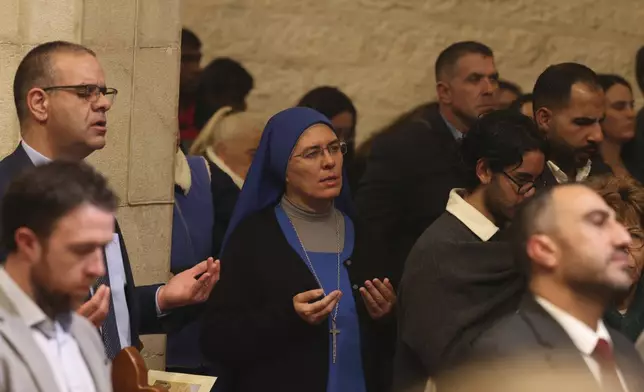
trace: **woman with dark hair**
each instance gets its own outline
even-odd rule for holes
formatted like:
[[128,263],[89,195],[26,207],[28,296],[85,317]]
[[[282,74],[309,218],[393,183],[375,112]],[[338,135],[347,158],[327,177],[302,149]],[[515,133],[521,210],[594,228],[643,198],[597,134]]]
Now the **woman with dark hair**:
[[226,106],[231,106],[235,112],[246,111],[246,97],[252,89],[254,85],[254,81],[252,75],[238,62],[232,59],[223,57],[214,59],[206,66],[201,73],[199,84],[196,95],[195,113],[194,124],[199,129],[203,128],[212,116],[220,109]]
[[312,108],[321,113],[330,120],[339,139],[345,142],[348,148],[344,160],[344,164],[347,172],[349,183],[349,188],[353,191],[357,190],[358,182],[362,174],[355,162],[357,111],[351,99],[336,87],[322,86],[314,89],[305,94],[299,101],[296,106]]
[[231,392],[247,392],[263,390],[286,392],[362,392],[385,389],[379,382],[369,382],[374,374],[373,342],[369,337],[377,326],[388,322],[396,297],[391,283],[381,275],[379,280],[373,265],[354,262],[359,247],[355,238],[349,189],[343,185],[343,158],[347,145],[338,138],[327,118],[311,108],[295,107],[276,114],[268,122],[240,194],[224,240],[222,255],[222,281],[209,299],[203,320],[201,340],[203,355],[226,368]]
[[600,145],[600,151],[603,161],[610,166],[613,173],[618,176],[632,176],[640,182],[644,181],[643,172],[636,156],[635,145],[634,141],[636,128],[635,119],[634,100],[631,86],[625,79],[618,75],[598,74],[599,81],[605,93],[605,104],[606,110],[605,118],[601,125],[605,140]]
[[617,298],[615,302],[606,313],[604,319],[609,326],[618,330],[634,342],[636,341],[644,329],[644,286],[642,282],[642,271],[644,264],[644,187],[631,177],[600,176],[589,179],[587,184],[598,193],[611,208],[615,211],[617,220],[625,226],[631,235],[632,242],[628,249],[629,263],[628,268],[633,280],[632,286],[621,298]]

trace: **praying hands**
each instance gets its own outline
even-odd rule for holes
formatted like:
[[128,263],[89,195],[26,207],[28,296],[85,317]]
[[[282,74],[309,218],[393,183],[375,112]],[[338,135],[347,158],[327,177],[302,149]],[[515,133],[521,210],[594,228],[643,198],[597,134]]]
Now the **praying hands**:
[[371,281],[366,281],[365,286],[360,288],[360,292],[369,314],[372,319],[377,320],[391,313],[391,312],[395,305],[397,299],[395,291],[388,278],[385,278],[383,282],[378,279],[374,279]]
[[323,298],[313,302],[315,300],[319,298],[323,295],[323,289],[317,289],[297,294],[293,299],[293,304],[296,312],[303,320],[312,325],[316,325],[326,319],[328,315],[332,312],[342,296],[341,292],[337,290],[333,291]]
[[220,264],[219,260],[213,261],[213,258],[209,258],[195,266],[172,277],[167,284],[160,288],[158,294],[158,301],[159,309],[164,312],[178,307],[202,303],[206,301],[215,285],[220,277]]

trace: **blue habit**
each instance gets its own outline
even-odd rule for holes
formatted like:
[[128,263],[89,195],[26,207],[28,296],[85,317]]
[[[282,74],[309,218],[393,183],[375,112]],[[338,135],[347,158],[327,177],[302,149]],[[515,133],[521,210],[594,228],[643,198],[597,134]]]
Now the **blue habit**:
[[[329,333],[329,370],[327,386],[327,392],[366,392],[361,352],[359,324],[355,301],[353,297],[349,276],[344,263],[353,252],[354,242],[354,230],[352,220],[343,214],[345,223],[345,237],[344,248],[340,256],[340,291],[344,294],[339,304],[336,324],[340,332],[337,336],[337,347],[336,364],[333,363],[333,340]],[[327,294],[337,289],[337,253],[327,253],[307,252],[310,260],[324,289]],[[299,254],[303,261],[308,266],[305,255],[296,233],[288,217],[280,205],[276,205],[275,210],[278,222],[291,247]],[[328,329],[331,330],[331,318],[332,312],[328,319]]]

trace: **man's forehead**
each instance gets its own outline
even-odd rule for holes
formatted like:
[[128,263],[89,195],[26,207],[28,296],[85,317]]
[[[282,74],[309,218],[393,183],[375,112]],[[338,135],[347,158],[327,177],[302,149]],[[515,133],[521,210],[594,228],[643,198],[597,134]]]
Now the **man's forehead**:
[[576,220],[592,212],[601,211],[611,213],[612,211],[602,198],[594,191],[583,185],[568,185],[557,187],[553,192],[554,208],[556,212],[555,216],[558,216]]
[[454,69],[456,73],[471,73],[475,72],[485,74],[492,72],[496,72],[496,69],[493,57],[477,53],[467,53],[459,58],[456,63]]
[[580,109],[584,108],[590,110],[594,110],[599,111],[603,110],[604,98],[604,92],[599,87],[595,87],[582,83],[576,83],[571,87],[570,98],[568,108],[573,109]]
[[103,82],[104,78],[104,72],[97,58],[88,53],[66,52],[55,54],[52,58],[52,65],[55,77],[59,83],[71,84],[80,83],[94,83]]

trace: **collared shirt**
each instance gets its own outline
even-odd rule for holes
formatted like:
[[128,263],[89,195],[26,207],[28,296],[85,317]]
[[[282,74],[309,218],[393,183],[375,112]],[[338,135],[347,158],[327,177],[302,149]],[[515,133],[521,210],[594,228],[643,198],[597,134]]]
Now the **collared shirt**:
[[65,392],[96,392],[96,387],[86,362],[74,337],[70,332],[71,322],[71,314],[63,314],[55,320],[49,319],[30,297],[19,287],[7,273],[4,268],[0,267],[0,283],[24,323],[30,328],[33,338],[47,360],[52,370],[59,390]]
[[[587,325],[565,311],[544,298],[539,296],[535,296],[535,300],[559,323],[569,336],[579,351],[594,377],[601,386],[601,370],[599,364],[592,355],[599,339],[604,339],[613,347],[612,340],[608,331],[602,320],[598,320],[598,326],[595,332]],[[621,371],[617,367],[617,372],[624,391],[628,391],[626,384]]]
[[235,173],[230,167],[226,165],[224,161],[215,154],[211,147],[206,148],[206,154],[208,158],[218,167],[232,179],[232,180],[237,186],[240,190],[242,188],[245,180]]
[[457,141],[462,139],[464,135],[464,133],[460,131],[452,124],[441,114],[441,117],[454,137]]
[[[552,173],[558,184],[568,183],[570,180],[567,174],[560,169],[555,163],[550,160],[546,162],[549,169]],[[588,160],[585,166],[577,170],[575,182],[582,182],[586,180],[590,174],[591,171],[592,161]]]
[[[121,348],[131,346],[131,329],[129,312],[125,294],[126,278],[123,259],[118,234],[114,233],[113,239],[105,248],[106,260],[110,282],[110,287]],[[51,159],[41,154],[30,146],[23,140],[21,143],[25,151],[32,162],[36,166],[42,165],[51,162]],[[157,289],[156,304],[157,315],[163,315],[158,305],[158,291]]]
[[452,189],[450,193],[446,209],[449,212],[459,220],[483,241],[488,241],[499,229],[498,227],[473,206],[463,199],[464,189]]

